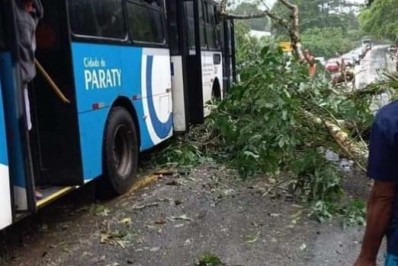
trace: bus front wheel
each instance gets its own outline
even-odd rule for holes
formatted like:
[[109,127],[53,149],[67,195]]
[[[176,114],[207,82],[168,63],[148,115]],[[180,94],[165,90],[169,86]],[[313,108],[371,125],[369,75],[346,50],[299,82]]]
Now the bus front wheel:
[[106,125],[106,128],[104,140],[104,182],[108,184],[108,191],[114,195],[120,195],[127,192],[131,187],[135,179],[137,173],[138,159],[138,153],[139,149],[138,144],[136,127],[130,114],[124,107],[115,107],[111,109]]

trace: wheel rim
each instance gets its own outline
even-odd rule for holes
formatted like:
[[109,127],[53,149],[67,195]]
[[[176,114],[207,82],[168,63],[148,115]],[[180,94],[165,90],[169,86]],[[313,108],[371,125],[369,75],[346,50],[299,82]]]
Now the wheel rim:
[[123,179],[127,177],[131,171],[132,167],[133,157],[133,148],[131,131],[129,129],[126,125],[119,125],[115,131],[114,137],[113,154],[113,158],[115,163],[115,167],[117,172]]

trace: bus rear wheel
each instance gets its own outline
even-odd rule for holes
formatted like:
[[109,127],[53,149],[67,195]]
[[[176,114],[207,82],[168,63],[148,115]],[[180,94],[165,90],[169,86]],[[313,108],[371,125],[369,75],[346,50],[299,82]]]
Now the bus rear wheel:
[[136,128],[130,113],[125,108],[119,107],[115,107],[111,109],[106,125],[104,141],[104,178],[103,182],[107,183],[109,192],[112,195],[120,195],[126,193],[131,187],[136,177],[138,162],[138,145]]

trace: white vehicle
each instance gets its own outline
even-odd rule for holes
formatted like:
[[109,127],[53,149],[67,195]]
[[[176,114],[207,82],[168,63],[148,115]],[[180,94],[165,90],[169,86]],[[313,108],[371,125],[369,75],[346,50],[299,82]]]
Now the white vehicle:
[[355,64],[355,62],[352,54],[350,53],[346,53],[348,54],[345,54],[342,56],[341,57],[342,60],[344,60],[344,63],[349,66],[351,65],[351,66]]
[[365,48],[369,50],[372,49],[372,41],[369,39],[363,39],[362,42],[362,47],[367,47]]
[[360,49],[356,49],[352,51],[349,54],[352,58],[355,64],[360,64],[361,59],[362,55],[362,53]]
[[325,66],[326,65],[326,61],[324,57],[315,57],[315,61],[319,62],[321,65]]

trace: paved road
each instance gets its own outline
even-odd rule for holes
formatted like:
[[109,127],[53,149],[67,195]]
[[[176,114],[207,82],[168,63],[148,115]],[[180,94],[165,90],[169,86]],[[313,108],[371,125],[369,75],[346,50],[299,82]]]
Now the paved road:
[[[195,261],[201,258],[207,253],[215,254],[228,266],[351,266],[358,253],[362,236],[362,228],[351,228],[344,231],[338,221],[321,224],[308,218],[308,211],[302,206],[293,204],[283,192],[274,191],[266,196],[262,195],[271,187],[266,178],[251,179],[243,182],[234,177],[237,173],[217,164],[205,163],[193,170],[188,176],[168,175],[143,190],[125,195],[111,202],[93,205],[81,203],[80,199],[87,194],[87,190],[77,191],[72,199],[66,199],[14,226],[0,238],[0,265],[15,266],[84,266],[88,265],[111,266],[127,265],[142,266],[196,266]],[[362,180],[350,180],[355,190],[366,194],[367,186],[363,177],[357,177]]]
[[357,74],[356,75],[356,88],[361,89],[368,84],[373,82],[380,78],[380,71],[384,70],[388,70],[389,66],[387,59],[388,59],[386,54],[388,46],[383,45],[379,45],[373,47],[361,62],[361,63],[356,69]]
[[[322,224],[309,220],[305,208],[291,203],[291,197],[285,197],[282,192],[263,196],[270,186],[267,179],[263,177],[245,182],[235,180],[236,173],[221,166],[205,163],[192,171],[190,175],[165,175],[157,182],[138,192],[130,193],[113,201],[99,204],[93,202],[88,193],[90,186],[85,188],[40,211],[38,215],[27,218],[0,235],[0,265],[20,266],[51,265],[90,265],[111,266],[124,265],[147,266],[195,266],[194,262],[208,252],[218,255],[227,266],[260,266],[264,265],[277,266],[301,265],[306,266],[351,266],[359,251],[364,228],[349,228],[344,230],[337,221]],[[387,62],[384,55],[385,47],[375,46],[361,64],[360,80],[371,82],[377,78],[377,68],[382,68]],[[345,180],[345,188],[353,196],[365,198],[369,189],[365,177],[352,175]],[[86,198],[86,202],[82,202],[82,198]]]
[[[365,87],[365,86],[382,78],[382,71],[393,71],[394,65],[394,61],[388,56],[387,51],[388,46],[384,45],[380,45],[378,46],[374,46],[373,48],[366,56],[361,62],[361,63],[356,69],[356,88],[361,89]],[[372,110],[376,111],[383,106],[390,102],[390,98],[388,94],[384,93],[379,96],[375,97],[372,106],[371,105]]]

